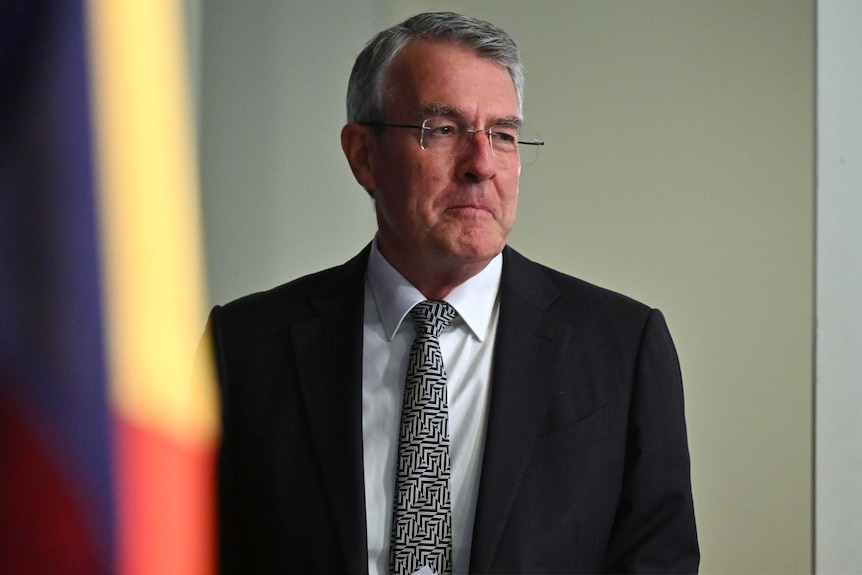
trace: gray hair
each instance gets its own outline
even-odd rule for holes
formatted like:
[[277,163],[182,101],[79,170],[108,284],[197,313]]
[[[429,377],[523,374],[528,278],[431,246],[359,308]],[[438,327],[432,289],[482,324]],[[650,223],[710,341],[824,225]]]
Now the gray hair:
[[348,123],[386,121],[385,73],[396,56],[409,44],[418,40],[440,41],[464,47],[479,56],[507,68],[515,88],[519,113],[523,107],[524,73],[517,45],[511,36],[503,30],[487,22],[471,17],[449,12],[417,14],[401,23],[379,33],[368,42],[356,59],[349,81],[346,101]]

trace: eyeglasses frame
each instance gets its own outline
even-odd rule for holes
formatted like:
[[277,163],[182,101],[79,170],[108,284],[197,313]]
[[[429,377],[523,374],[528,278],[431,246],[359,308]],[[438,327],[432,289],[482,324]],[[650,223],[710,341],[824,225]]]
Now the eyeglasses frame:
[[[411,129],[419,129],[419,143],[421,149],[426,150],[423,137],[424,132],[433,129],[425,125],[434,118],[426,118],[421,125],[378,122],[360,122],[358,124],[373,127]],[[485,129],[466,128],[465,133],[470,135],[465,149],[451,155],[454,157],[464,153],[468,149],[474,135],[478,133],[483,133],[487,134],[490,147],[495,156],[493,141],[491,138],[493,130],[495,126]],[[541,140],[525,141],[517,140],[517,145],[544,146],[545,142]]]

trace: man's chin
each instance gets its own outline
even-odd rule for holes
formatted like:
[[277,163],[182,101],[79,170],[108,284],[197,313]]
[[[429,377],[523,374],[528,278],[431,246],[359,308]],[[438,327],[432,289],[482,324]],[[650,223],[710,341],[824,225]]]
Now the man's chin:
[[463,234],[454,245],[450,247],[449,252],[455,258],[465,263],[488,262],[499,254],[505,245],[505,239],[501,238],[498,234],[494,235],[482,234],[473,234],[465,236]]

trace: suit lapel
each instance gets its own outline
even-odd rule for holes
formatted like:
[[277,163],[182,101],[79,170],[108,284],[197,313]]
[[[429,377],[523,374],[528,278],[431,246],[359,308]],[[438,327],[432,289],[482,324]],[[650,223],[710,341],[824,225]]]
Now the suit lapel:
[[491,387],[491,397],[470,561],[470,572],[487,572],[490,566],[555,388],[555,375],[557,362],[569,340],[570,326],[558,322],[545,311],[561,293],[538,271],[537,266],[507,247],[504,254],[500,315]]
[[315,449],[336,525],[347,572],[364,573],[367,569],[366,519],[364,497],[364,478],[362,452],[361,375],[364,279],[368,253],[367,247],[361,254],[343,266],[341,278],[324,291],[311,294],[310,301],[317,315],[308,321],[295,325],[291,331],[304,403]]

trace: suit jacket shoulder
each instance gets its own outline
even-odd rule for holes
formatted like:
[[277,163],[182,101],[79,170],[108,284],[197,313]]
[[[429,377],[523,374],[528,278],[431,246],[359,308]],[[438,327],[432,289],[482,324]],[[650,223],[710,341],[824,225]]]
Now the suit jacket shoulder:
[[504,288],[523,294],[526,299],[534,299],[538,302],[561,306],[558,311],[568,315],[580,317],[594,313],[602,314],[605,319],[615,319],[619,321],[639,320],[644,321],[651,310],[649,306],[623,294],[601,287],[530,260],[508,246],[504,252]]
[[335,267],[305,276],[266,291],[245,296],[222,306],[216,306],[215,311],[225,326],[242,331],[244,335],[254,337],[255,331],[263,334],[289,326],[326,312],[333,307],[352,304],[363,295],[365,273],[370,245],[343,265]]

